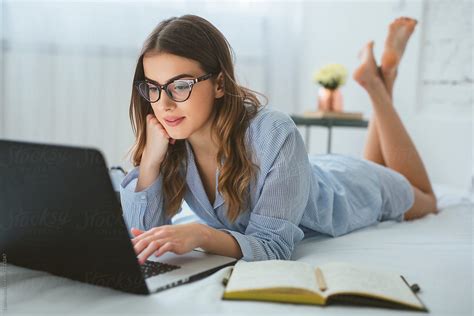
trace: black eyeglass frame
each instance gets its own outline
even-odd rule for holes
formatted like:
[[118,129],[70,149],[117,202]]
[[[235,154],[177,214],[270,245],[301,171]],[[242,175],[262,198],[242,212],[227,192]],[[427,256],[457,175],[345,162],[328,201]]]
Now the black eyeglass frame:
[[[162,90],[164,90],[171,99],[176,102],[184,102],[188,100],[191,95],[193,88],[193,86],[199,82],[204,81],[214,76],[214,73],[209,73],[202,76],[192,79],[174,79],[162,85],[155,81],[148,79],[136,81],[135,80],[134,84],[140,95],[142,97],[147,101],[151,103],[155,103],[160,100]],[[189,93],[186,99],[178,101],[174,99],[172,93],[168,90],[168,86],[177,81],[184,81],[188,83],[190,87]],[[148,84],[150,83],[154,85],[158,88],[158,98],[154,101],[150,100],[148,96],[144,96],[140,88],[139,89],[140,84]]]

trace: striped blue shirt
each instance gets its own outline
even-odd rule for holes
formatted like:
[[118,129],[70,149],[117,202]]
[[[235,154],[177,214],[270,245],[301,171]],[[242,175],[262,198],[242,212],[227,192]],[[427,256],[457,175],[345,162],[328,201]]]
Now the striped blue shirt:
[[[340,154],[308,155],[302,138],[292,119],[287,114],[265,107],[252,119],[246,134],[247,142],[253,152],[253,158],[260,168],[255,182],[251,183],[248,192],[250,198],[249,209],[242,213],[233,224],[226,217],[226,204],[217,189],[218,181],[218,170],[216,174],[216,197],[212,206],[207,196],[198,171],[190,144],[186,141],[188,157],[188,169],[186,175],[187,188],[184,199],[194,213],[207,225],[230,234],[237,240],[243,254],[243,260],[250,261],[273,259],[290,259],[295,245],[305,237],[320,233],[336,237],[383,220],[403,221],[403,213],[413,205],[414,197],[410,184],[404,176],[390,169],[367,160]],[[162,174],[149,187],[139,192],[134,192],[139,172],[139,166],[131,170],[119,185],[124,218],[128,228],[134,227],[144,230],[166,224],[171,224],[171,220],[165,218],[163,209],[162,186]]]

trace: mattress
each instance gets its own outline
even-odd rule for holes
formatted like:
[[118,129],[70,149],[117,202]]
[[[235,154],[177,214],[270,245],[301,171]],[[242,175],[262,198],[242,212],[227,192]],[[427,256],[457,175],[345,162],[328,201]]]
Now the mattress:
[[[414,221],[403,222],[387,221],[335,238],[319,235],[303,240],[295,249],[292,259],[316,265],[334,261],[342,261],[383,268],[403,275],[409,283],[417,283],[421,289],[419,296],[432,315],[472,315],[473,291],[472,287],[473,265],[472,259],[473,203],[472,194],[435,184],[434,189],[437,195],[440,212]],[[213,315],[393,315],[399,315],[401,311],[371,307],[333,305],[325,307],[264,302],[230,301],[221,300],[223,289],[222,280],[228,273],[230,268],[225,268],[204,279],[148,296],[139,296],[91,285],[12,265],[7,265],[7,284],[0,286],[0,310],[6,306],[9,315],[55,315],[194,315],[198,314]],[[174,222],[183,222],[196,219],[188,212],[183,212]],[[420,315],[420,313],[402,311],[403,315]]]

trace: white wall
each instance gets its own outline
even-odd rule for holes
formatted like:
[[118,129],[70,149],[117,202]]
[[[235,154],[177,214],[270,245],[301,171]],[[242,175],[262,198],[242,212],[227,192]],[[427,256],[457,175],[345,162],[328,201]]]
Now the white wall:
[[422,48],[420,57],[418,83],[418,97],[412,109],[411,119],[408,124],[421,153],[425,159],[432,181],[437,182],[449,183],[461,188],[467,188],[471,183],[474,167],[472,152],[473,144],[472,124],[473,120],[473,93],[474,89],[473,78],[473,1],[427,1],[423,12],[424,30],[422,37]]
[[[1,27],[2,47],[0,58],[0,137],[100,147],[105,153],[108,163],[131,167],[123,156],[134,141],[127,115],[133,71],[142,41],[156,24],[164,18],[190,13],[201,15],[219,27],[235,49],[238,80],[250,87],[263,92],[269,97],[271,106],[288,113],[301,112],[315,107],[317,87],[312,81],[313,72],[328,62],[342,63],[352,72],[358,64],[357,53],[365,42],[374,39],[376,56],[380,59],[389,21],[398,16],[408,15],[420,21],[405,52],[394,92],[394,102],[424,160],[432,181],[462,188],[468,187],[474,166],[472,159],[472,2],[468,1],[272,1],[160,1],[130,2],[117,0],[100,2],[90,1],[1,1]],[[340,128],[333,131],[333,152],[361,156],[367,130]],[[343,89],[346,111],[362,111],[368,119],[372,114],[369,98],[350,77]],[[311,154],[325,154],[327,132],[322,128],[312,128]]]

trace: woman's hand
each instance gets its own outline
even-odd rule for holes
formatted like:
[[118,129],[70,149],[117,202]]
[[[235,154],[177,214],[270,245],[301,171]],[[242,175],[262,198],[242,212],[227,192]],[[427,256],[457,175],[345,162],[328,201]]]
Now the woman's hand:
[[142,158],[142,164],[149,166],[159,166],[163,160],[168,148],[168,143],[174,144],[175,140],[170,137],[162,125],[158,120],[153,114],[148,114],[146,117],[146,143]]
[[163,160],[168,149],[168,143],[174,144],[175,140],[171,138],[156,117],[152,114],[148,114],[146,117],[146,142],[140,164],[140,172],[137,185],[135,190],[138,192],[151,185],[157,178],[160,172],[160,167]]
[[138,256],[139,263],[142,264],[152,255],[160,256],[166,252],[172,252],[176,254],[184,254],[189,252],[203,244],[207,235],[206,234],[205,226],[198,223],[188,223],[190,224],[170,225],[165,225],[153,228],[147,231],[143,231],[138,229],[132,228],[131,231],[135,237],[131,240],[135,251]]

